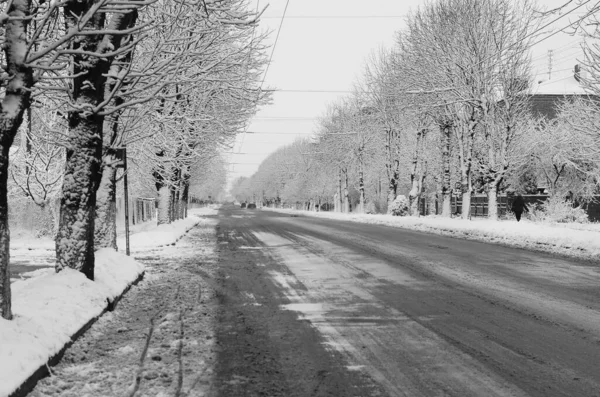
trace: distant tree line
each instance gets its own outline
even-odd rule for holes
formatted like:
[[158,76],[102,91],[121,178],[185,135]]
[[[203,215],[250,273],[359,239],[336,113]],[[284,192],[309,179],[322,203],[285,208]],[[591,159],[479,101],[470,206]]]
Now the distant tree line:
[[598,2],[567,2],[578,17],[561,19],[563,7],[540,14],[529,0],[438,0],[421,7],[408,16],[406,28],[397,33],[395,44],[390,50],[380,50],[372,55],[352,94],[331,105],[322,117],[314,137],[298,141],[271,154],[252,177],[236,179],[232,191],[239,200],[255,200],[267,203],[300,204],[309,210],[327,206],[341,212],[387,213],[398,194],[406,195],[411,215],[422,215],[419,200],[437,201],[442,216],[451,217],[451,195],[462,195],[462,218],[470,218],[470,200],[475,193],[488,196],[490,219],[498,219],[497,205],[498,195],[510,191],[516,193],[535,193],[539,186],[545,186],[551,196],[589,199],[599,192],[600,172],[600,83],[600,50],[592,44],[586,46],[579,81],[591,95],[563,101],[558,107],[558,117],[551,119],[536,116],[529,108],[534,85],[531,69],[531,50],[533,45],[552,37],[545,28],[554,21],[565,29],[597,39]]

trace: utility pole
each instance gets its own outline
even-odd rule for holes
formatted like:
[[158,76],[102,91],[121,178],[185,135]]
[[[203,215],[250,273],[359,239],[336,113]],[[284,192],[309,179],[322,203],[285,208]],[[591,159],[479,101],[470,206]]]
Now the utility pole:
[[124,201],[125,223],[126,249],[126,255],[130,257],[130,250],[129,227],[129,214],[128,191],[127,168],[127,158],[126,147],[115,149],[116,155],[119,160],[120,160],[117,166],[119,168],[123,168],[124,172]]

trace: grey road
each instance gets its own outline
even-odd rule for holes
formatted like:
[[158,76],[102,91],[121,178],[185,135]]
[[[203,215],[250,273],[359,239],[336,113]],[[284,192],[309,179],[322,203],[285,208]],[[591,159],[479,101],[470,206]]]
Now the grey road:
[[597,263],[582,262],[530,251],[386,227],[227,207],[221,210],[218,237],[220,252],[219,296],[221,305],[217,338],[220,349],[217,357],[215,396],[600,396],[600,269]]

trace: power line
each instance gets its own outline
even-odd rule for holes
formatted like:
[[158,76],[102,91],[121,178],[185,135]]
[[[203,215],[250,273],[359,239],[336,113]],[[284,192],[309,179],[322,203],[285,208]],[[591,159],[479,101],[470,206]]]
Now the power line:
[[256,117],[252,119],[255,120],[273,121],[286,120],[314,120],[318,119],[318,117],[306,116],[304,117],[300,116],[296,117],[292,116],[278,116],[274,117]]
[[[286,19],[393,19],[404,18],[408,15],[367,15],[363,16],[355,15],[295,15],[293,16],[287,16]],[[279,16],[264,16],[260,19],[271,19],[280,18]]]
[[272,153],[273,152],[267,152],[263,153],[232,153],[232,155],[268,155]]
[[298,93],[332,93],[336,94],[345,93],[352,93],[356,91],[344,90],[331,90],[309,89],[273,89],[272,92]]
[[[240,142],[240,146],[238,151],[241,151],[244,141],[245,133],[248,128],[249,124],[247,122],[244,129],[244,133],[242,135],[242,141]],[[256,25],[258,24],[254,24],[252,32],[252,41],[254,40],[256,29]],[[256,9],[256,14],[258,14],[259,7],[260,3],[260,0],[257,0]],[[260,95],[260,90],[257,96],[257,102]],[[232,148],[232,153],[234,149],[235,148]]]
[[265,71],[263,78],[260,85],[259,91],[262,90],[262,85],[263,87],[270,66],[272,62],[273,57],[280,35],[283,23],[286,17],[286,13],[289,5],[289,0],[287,0],[279,26],[275,40],[273,46]]
[[250,131],[245,132],[248,134],[275,134],[288,135],[307,134],[312,134],[312,132],[272,132]]
[[[522,39],[518,42],[510,45],[502,51],[505,51],[523,42],[527,39],[533,36],[557,21],[589,3],[592,0],[588,0],[573,9],[558,17],[553,20],[545,25],[539,28],[533,32],[527,35]],[[532,47],[546,40],[572,26],[576,23],[582,21],[590,13],[588,12],[576,21],[572,22],[560,29],[537,41],[528,47]],[[501,51],[497,51],[496,53],[475,64],[465,68],[462,72],[463,73],[476,67],[492,59],[501,53]],[[428,92],[435,92],[446,91],[453,88],[445,87],[443,88],[435,89]],[[419,94],[419,91],[415,91],[411,93]]]
[[[287,0],[279,26],[277,33],[266,68],[258,91],[260,96],[263,86],[272,61],[273,57],[279,38],[283,24],[289,4],[289,0]],[[240,145],[239,150],[240,152],[244,143],[244,139],[246,134],[246,130],[245,129]],[[258,9],[258,2],[257,7]]]

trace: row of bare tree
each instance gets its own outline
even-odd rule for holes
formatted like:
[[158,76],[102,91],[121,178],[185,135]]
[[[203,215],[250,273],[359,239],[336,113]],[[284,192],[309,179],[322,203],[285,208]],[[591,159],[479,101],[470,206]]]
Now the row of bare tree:
[[[159,199],[159,224],[184,216],[193,173],[214,161],[220,149],[229,147],[235,135],[265,98],[259,87],[260,74],[265,62],[263,35],[255,30],[260,12],[249,10],[244,0],[57,0],[12,0],[1,4],[0,24],[3,55],[0,79],[0,142],[2,149],[0,156],[0,309],[3,318],[11,319],[8,212],[9,175],[13,188],[43,206],[52,195],[60,197],[60,213],[56,236],[56,271],[72,267],[94,280],[94,251],[103,247],[116,248],[116,224],[114,207],[117,183],[121,177],[122,149],[126,148],[131,174],[140,176],[141,185],[155,185]],[[8,161],[12,154],[17,162]],[[18,135],[22,139],[12,145]]]
[[[600,111],[593,94],[600,98],[596,47],[586,47],[586,59],[581,61],[589,73],[579,81],[592,95],[566,101],[560,106],[559,118],[552,120],[538,119],[530,110],[533,79],[531,72],[531,48],[535,44],[552,36],[545,31],[549,22],[557,22],[556,12],[538,13],[531,1],[487,0],[438,0],[420,8],[408,17],[406,28],[398,33],[395,48],[380,51],[371,57],[362,78],[352,95],[333,104],[324,115],[314,138],[297,142],[267,157],[254,176],[237,180],[232,191],[238,199],[258,199],[266,202],[305,203],[304,207],[314,209],[327,202],[337,211],[380,212],[385,212],[400,192],[409,198],[410,214],[419,215],[421,197],[438,201],[442,216],[450,216],[452,193],[462,195],[462,219],[470,218],[470,199],[475,192],[488,194],[490,219],[498,219],[497,200],[499,193],[509,189],[522,193],[534,192],[538,185],[547,186],[552,194],[572,193],[587,198],[598,192],[600,163],[598,159]],[[591,35],[582,28],[595,19],[598,4],[570,2],[571,10],[585,11],[576,18],[564,22],[564,26]]]

